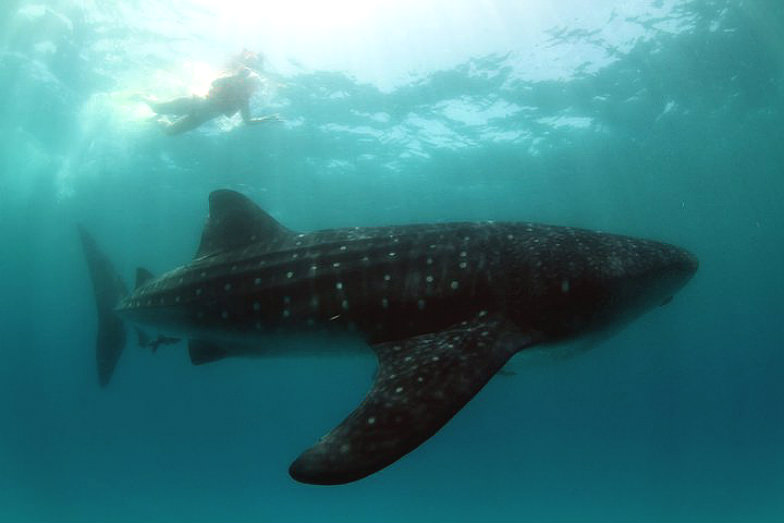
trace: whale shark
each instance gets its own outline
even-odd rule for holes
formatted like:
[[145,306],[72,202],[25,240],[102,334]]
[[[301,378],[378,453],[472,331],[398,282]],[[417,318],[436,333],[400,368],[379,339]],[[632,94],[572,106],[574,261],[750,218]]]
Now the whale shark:
[[233,357],[261,357],[299,350],[280,342],[281,337],[309,335],[308,350],[317,356],[335,344],[318,342],[331,333],[357,337],[374,352],[379,365],[373,383],[365,398],[344,420],[293,461],[288,472],[298,482],[326,485],[353,482],[387,467],[434,435],[516,354],[533,347],[545,348],[617,329],[652,308],[668,303],[699,269],[696,257],[684,249],[665,243],[563,226],[504,222],[419,224],[378,227],[354,227],[300,233],[288,229],[241,193],[219,189],[209,195],[209,213],[194,260],[157,277],[144,269],[137,269],[135,289],[129,291],[91,235],[80,225],[80,236],[94,290],[98,319],[96,354],[99,385],[107,387],[126,343],[126,322],[137,329],[140,344],[154,349],[186,339],[191,363],[201,365]]

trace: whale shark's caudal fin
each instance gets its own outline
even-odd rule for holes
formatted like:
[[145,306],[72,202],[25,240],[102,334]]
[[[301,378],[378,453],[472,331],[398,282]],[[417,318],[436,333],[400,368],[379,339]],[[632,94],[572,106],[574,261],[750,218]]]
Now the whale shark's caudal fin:
[[298,457],[290,467],[290,476],[301,482],[317,484],[342,484],[360,479],[389,465],[421,444],[434,434],[466,404],[516,352],[533,344],[533,340],[503,318],[486,317],[462,324],[447,330],[374,346],[379,365],[375,382],[363,401],[342,423],[320,439],[318,443]]
[[127,293],[126,287],[115,271],[107,257],[100,251],[91,235],[80,225],[79,231],[86,260],[93,285],[98,317],[98,331],[96,341],[96,356],[99,382],[102,387],[106,386],[110,380],[126,342],[126,332],[122,320],[113,312],[118,303]]

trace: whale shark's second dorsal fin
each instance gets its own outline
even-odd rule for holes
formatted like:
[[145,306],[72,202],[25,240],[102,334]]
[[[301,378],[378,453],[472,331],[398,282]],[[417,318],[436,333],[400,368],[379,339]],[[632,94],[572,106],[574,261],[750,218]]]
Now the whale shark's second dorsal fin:
[[212,256],[228,251],[245,247],[253,243],[267,243],[283,239],[292,233],[242,194],[229,190],[218,190],[211,193],[209,197],[209,216],[203,231],[200,244],[196,254],[196,258]]

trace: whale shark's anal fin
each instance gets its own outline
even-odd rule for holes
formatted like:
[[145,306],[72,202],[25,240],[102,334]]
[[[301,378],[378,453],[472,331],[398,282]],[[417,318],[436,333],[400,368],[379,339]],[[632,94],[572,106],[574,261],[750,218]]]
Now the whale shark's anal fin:
[[301,482],[317,484],[340,484],[358,480],[387,466],[418,446],[434,434],[465,405],[516,352],[532,344],[532,340],[503,318],[480,318],[444,331],[374,346],[379,362],[379,369],[373,386],[361,404],[342,423],[327,434],[314,446],[299,456],[290,467],[290,476]]

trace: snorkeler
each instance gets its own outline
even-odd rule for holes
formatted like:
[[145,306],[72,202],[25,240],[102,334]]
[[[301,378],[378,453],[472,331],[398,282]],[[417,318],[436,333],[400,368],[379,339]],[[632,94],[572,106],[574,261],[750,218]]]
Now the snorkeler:
[[160,120],[164,132],[169,135],[177,135],[196,128],[205,123],[221,115],[230,117],[239,112],[244,123],[249,125],[272,121],[279,121],[278,115],[271,115],[259,117],[251,117],[249,102],[251,97],[262,85],[262,79],[248,67],[243,66],[235,74],[218,78],[212,82],[210,89],[206,96],[194,96],[180,98],[164,102],[159,102],[148,98],[144,100],[153,111],[160,115],[173,115],[178,117],[172,122]]

